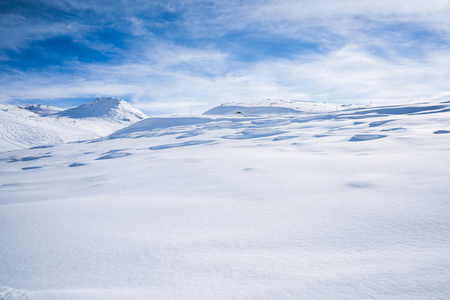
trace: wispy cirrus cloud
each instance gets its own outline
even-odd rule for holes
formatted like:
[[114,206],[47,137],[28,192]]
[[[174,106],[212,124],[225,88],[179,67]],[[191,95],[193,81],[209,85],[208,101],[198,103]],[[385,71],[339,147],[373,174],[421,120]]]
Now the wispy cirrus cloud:
[[68,1],[41,1],[43,9],[31,12],[25,6],[8,8],[4,14],[8,19],[17,16],[14,24],[3,21],[1,34],[5,37],[1,50],[0,101],[9,103],[40,99],[47,101],[113,95],[124,97],[152,113],[184,113],[191,109],[197,112],[226,101],[266,98],[300,99],[347,103],[364,103],[370,99],[382,104],[405,102],[436,98],[449,92],[447,84],[450,75],[450,22],[446,16],[450,11],[449,3],[445,1],[433,1],[425,3],[417,1],[230,1],[169,1],[162,4],[158,1],[140,1],[112,6],[99,2]]

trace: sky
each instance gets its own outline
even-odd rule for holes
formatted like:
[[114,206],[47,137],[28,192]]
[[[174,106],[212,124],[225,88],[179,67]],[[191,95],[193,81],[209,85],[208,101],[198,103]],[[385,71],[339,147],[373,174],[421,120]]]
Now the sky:
[[176,114],[201,113],[219,104],[234,101],[242,102],[263,99],[304,100],[347,104],[364,104],[387,105],[447,99],[450,94],[450,0],[407,1],[385,0],[314,0],[202,1],[198,0],[138,1],[32,0],[0,0],[0,103],[13,104],[37,103],[69,107],[92,101],[97,97],[108,96],[120,97],[148,114]]

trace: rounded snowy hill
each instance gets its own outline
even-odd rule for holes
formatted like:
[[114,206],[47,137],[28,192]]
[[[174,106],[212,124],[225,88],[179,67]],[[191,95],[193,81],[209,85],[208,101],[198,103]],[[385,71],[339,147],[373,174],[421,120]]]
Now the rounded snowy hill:
[[118,122],[136,122],[147,117],[146,115],[125,101],[119,98],[109,97],[105,97],[101,98],[96,98],[94,102],[80,105],[80,106],[56,113],[58,115],[73,118],[100,118]]
[[75,141],[99,138],[110,134],[120,129],[148,117],[145,114],[135,108],[125,101],[118,98],[107,97],[109,98],[97,98],[94,102],[81,105],[75,108],[65,110],[54,106],[35,104],[24,106],[17,106],[4,104],[0,104],[0,151],[2,151],[46,145],[52,145]]
[[202,115],[232,115],[236,114],[259,115],[287,114],[310,113],[321,113],[345,109],[358,106],[335,104],[331,103],[297,100],[276,100],[266,99],[253,102],[233,102],[222,104],[207,111]]

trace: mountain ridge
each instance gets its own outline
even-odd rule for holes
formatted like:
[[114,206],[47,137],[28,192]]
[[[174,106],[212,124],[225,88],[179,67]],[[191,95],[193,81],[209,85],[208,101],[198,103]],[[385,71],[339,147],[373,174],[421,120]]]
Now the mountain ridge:
[[144,113],[134,107],[127,102],[119,98],[113,97],[104,97],[100,98],[96,98],[92,103],[87,103],[62,111],[55,113],[59,116],[64,116],[72,118],[91,118],[93,117],[107,119],[119,122],[121,121],[134,122],[141,120],[147,117]]
[[83,104],[74,108],[64,109],[48,105],[33,104],[24,106],[17,106],[5,104],[0,104],[0,151],[4,151],[43,145],[50,145],[97,138],[105,136],[147,117],[144,113],[137,109],[127,102],[119,98],[107,97],[97,98],[91,103]]
[[262,100],[249,102],[232,102],[224,103],[209,110],[203,113],[203,115],[231,115],[235,114],[258,115],[290,114],[309,113],[321,113],[334,111],[338,111],[350,108],[359,108],[362,106],[354,105],[346,105],[331,103],[312,101],[299,100],[263,99]]

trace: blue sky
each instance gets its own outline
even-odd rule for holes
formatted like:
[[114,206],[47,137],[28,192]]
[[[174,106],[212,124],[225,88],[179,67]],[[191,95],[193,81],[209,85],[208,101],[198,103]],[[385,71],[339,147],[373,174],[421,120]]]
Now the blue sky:
[[119,96],[150,114],[199,113],[224,102],[264,99],[306,100],[339,103],[363,103],[390,104],[442,99],[450,95],[450,1],[397,1],[393,0],[339,1],[324,0],[306,1],[205,1],[189,0],[167,1],[109,1],[55,0],[33,1],[9,0],[0,2],[0,104],[40,103],[66,107],[77,105],[101,96]]

